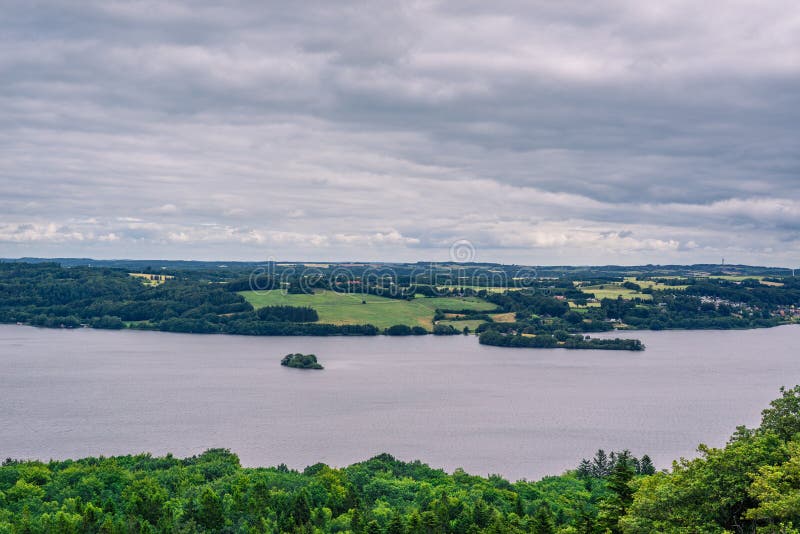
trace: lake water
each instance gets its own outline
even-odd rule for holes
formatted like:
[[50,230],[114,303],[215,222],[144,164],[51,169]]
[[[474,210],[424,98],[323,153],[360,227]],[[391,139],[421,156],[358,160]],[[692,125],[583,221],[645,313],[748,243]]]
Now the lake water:
[[[419,459],[448,471],[460,466],[475,474],[499,473],[514,480],[561,473],[598,449],[630,449],[636,454],[650,453],[659,468],[668,467],[673,458],[693,455],[698,442],[721,446],[738,424],[757,425],[761,411],[778,393],[778,386],[800,384],[800,325],[749,331],[632,332],[648,346],[646,352],[509,349],[480,346],[475,337],[344,338],[204,336],[132,331],[52,330],[0,324],[0,457],[47,459],[133,453],[192,455],[211,447],[231,448],[247,466],[286,464],[297,469],[319,461],[340,467],[385,451],[403,459]],[[304,371],[280,367],[279,359],[288,352],[316,353],[326,370]]]

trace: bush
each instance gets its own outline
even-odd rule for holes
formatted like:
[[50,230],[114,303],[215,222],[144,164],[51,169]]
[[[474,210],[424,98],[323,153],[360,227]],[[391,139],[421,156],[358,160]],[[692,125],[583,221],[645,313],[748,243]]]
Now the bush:
[[451,325],[442,325],[436,324],[433,329],[433,335],[457,335],[462,333],[456,329]]
[[395,325],[385,329],[384,334],[392,336],[405,336],[412,335],[412,330],[409,326],[405,325]]

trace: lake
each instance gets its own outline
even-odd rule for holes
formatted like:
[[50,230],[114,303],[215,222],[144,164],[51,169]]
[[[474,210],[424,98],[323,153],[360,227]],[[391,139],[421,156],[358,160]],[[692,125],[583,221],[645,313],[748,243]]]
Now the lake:
[[[669,467],[672,458],[693,455],[698,442],[721,447],[738,424],[758,425],[761,410],[778,394],[778,386],[800,384],[800,325],[745,331],[674,331],[626,333],[648,345],[644,352],[543,349],[514,349],[480,346],[475,337],[250,337],[91,330],[51,330],[0,324],[0,457],[49,459],[134,453],[193,455],[211,447],[231,448],[247,466],[286,464],[297,469],[320,461],[340,467],[385,451],[405,460],[418,459],[449,471],[459,466],[474,474],[499,473],[513,480],[561,473],[598,449],[630,449],[637,455],[650,454],[658,468]],[[325,371],[305,371],[280,367],[279,360],[288,352],[316,353]]]

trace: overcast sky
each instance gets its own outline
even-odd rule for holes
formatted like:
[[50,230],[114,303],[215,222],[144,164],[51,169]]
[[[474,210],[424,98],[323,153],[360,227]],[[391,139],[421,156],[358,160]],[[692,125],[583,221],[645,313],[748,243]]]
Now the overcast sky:
[[451,243],[468,239],[478,261],[537,264],[606,264],[726,262],[800,266],[800,4],[795,0],[718,1],[615,1],[291,2],[60,1],[3,0],[0,18],[0,256],[85,256],[105,258],[364,260],[448,260]]

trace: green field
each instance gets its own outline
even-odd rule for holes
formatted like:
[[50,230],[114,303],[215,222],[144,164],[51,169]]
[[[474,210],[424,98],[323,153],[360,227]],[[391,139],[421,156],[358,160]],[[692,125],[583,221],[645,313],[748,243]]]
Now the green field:
[[667,285],[659,282],[655,282],[651,280],[640,280],[636,278],[632,277],[626,277],[624,280],[633,282],[637,284],[643,288],[651,288],[654,290],[682,290],[686,289],[689,285]]
[[346,294],[325,290],[318,290],[313,294],[289,294],[280,290],[269,291],[247,291],[239,293],[256,308],[275,305],[308,306],[314,308],[319,313],[319,323],[340,324],[371,324],[379,328],[402,324],[410,326],[421,326],[431,330],[433,317],[436,309],[466,309],[484,311],[496,309],[494,305],[474,297],[457,298],[453,297],[417,298],[411,301],[392,299],[372,295]]
[[588,294],[592,292],[599,301],[605,298],[615,299],[621,297],[624,299],[629,299],[640,298],[643,300],[651,300],[651,295],[639,293],[639,292],[626,288],[614,283],[602,284],[602,289],[598,286],[590,286],[580,287],[581,291]]
[[[614,299],[621,297],[624,299],[631,299],[638,298],[644,300],[652,300],[652,296],[644,293],[623,287],[618,282],[610,282],[602,285],[582,286],[578,288],[585,293],[593,293],[598,300],[606,298]],[[643,289],[649,288],[655,290],[683,290],[687,288],[687,285],[681,285],[671,286],[650,280],[640,280],[635,277],[625,277],[625,281],[636,283]]]

